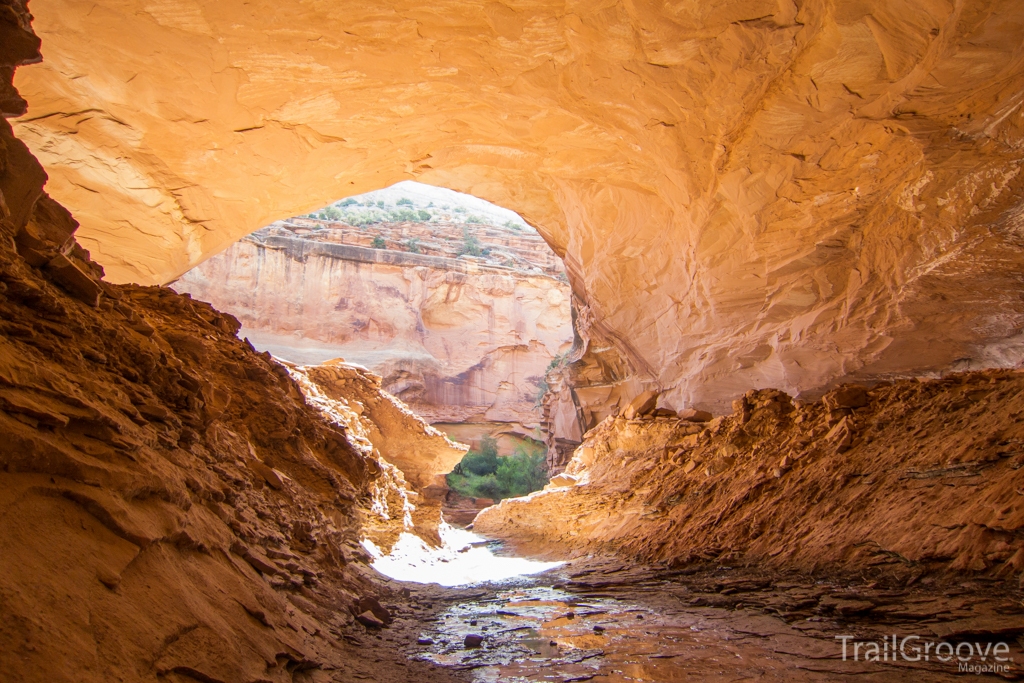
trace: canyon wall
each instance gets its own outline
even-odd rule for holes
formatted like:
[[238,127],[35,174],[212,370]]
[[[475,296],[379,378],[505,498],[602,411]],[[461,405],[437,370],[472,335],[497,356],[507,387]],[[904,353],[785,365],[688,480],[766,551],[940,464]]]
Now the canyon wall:
[[[415,442],[433,453],[419,479],[446,466],[457,450],[377,391],[378,378],[342,362],[312,371],[285,367],[238,339],[239,321],[167,288],[111,284],[74,237],[77,221],[42,190],[47,176],[4,119],[0,123],[0,487],[0,671],[16,681],[153,681],[454,680],[353,625],[356,599],[393,595],[369,571],[358,541],[366,533],[384,544],[429,502],[402,490],[403,476],[382,454],[402,455],[410,442],[390,427],[420,423]],[[705,559],[721,566],[757,561],[767,568],[849,572],[912,584],[930,571],[1005,580],[1018,577],[1023,567],[1022,377],[1018,371],[992,371],[837,389],[814,403],[795,402],[780,390],[750,391],[736,401],[732,414],[713,419],[695,412],[685,419],[659,414],[653,394],[638,402],[623,392],[638,371],[614,347],[592,343],[610,330],[582,298],[580,359],[569,370],[588,378],[596,403],[626,405],[621,417],[604,417],[547,491],[485,511],[480,528],[524,538],[540,551],[607,552],[673,564]],[[961,280],[945,279],[946,292],[921,272],[921,292],[936,294],[934,307],[906,312],[942,340],[994,336],[1016,315],[1013,301],[979,333],[957,316],[970,304],[984,316],[1003,289],[973,300]],[[67,20],[84,36],[82,59],[145,51],[158,65],[160,43],[105,4],[93,4],[86,16],[67,3]],[[160,188],[174,187],[191,201],[229,196],[179,185],[157,155],[112,154],[103,149],[114,175],[141,158],[162,169],[145,210],[114,193],[99,195],[85,212],[132,234],[140,217],[161,216]],[[987,102],[965,100],[966,118],[989,126],[977,138],[953,139],[951,157],[926,162],[949,173],[971,162],[1000,164],[1017,119],[980,116],[1004,101],[997,91]],[[8,80],[15,67],[40,59],[23,1],[0,1],[0,100],[5,116],[25,109]],[[994,221],[971,249],[1000,257],[962,275],[977,287],[1017,273],[1008,221]],[[204,12],[241,11],[235,4],[155,3],[143,14],[128,3],[117,7],[186,34],[208,30]],[[1010,42],[998,25],[971,35],[968,88],[992,85],[985,64],[1015,67],[1005,50],[992,57],[983,46]],[[149,239],[134,237],[140,263],[166,267],[187,250],[163,222],[153,221]],[[933,37],[945,51],[964,25],[986,28],[987,6],[960,5]],[[736,3],[727,32],[774,31],[788,15],[753,17],[753,4]],[[489,5],[489,21],[507,42],[536,35],[536,25]],[[140,73],[123,81],[152,88],[157,102],[175,80],[165,71],[158,80]],[[963,225],[967,241],[992,211],[1007,208],[1005,192]],[[127,133],[133,120],[100,119],[106,130],[144,148],[144,141]],[[628,41],[605,40],[594,64],[628,54]],[[354,32],[394,40],[386,11],[381,25],[350,24]],[[553,76],[553,66],[508,87],[526,92]],[[674,42],[649,57],[668,68],[682,59]],[[942,49],[913,74],[912,82],[951,60]],[[643,304],[635,292],[659,290],[658,283],[631,282],[621,298]],[[1004,634],[1020,633],[1019,605],[1007,605]],[[185,53],[204,60],[203,44],[174,34]],[[69,98],[92,80],[68,67]],[[868,26],[877,44],[888,34],[875,19],[842,17]],[[201,125],[204,121],[161,110],[164,124]],[[570,38],[587,47],[585,24],[569,17]],[[338,141],[296,125],[310,147]],[[46,153],[71,167],[78,156],[58,145]],[[120,187],[145,195],[146,185],[126,171]],[[109,250],[133,264],[131,249],[111,235]],[[736,314],[750,319],[750,301],[727,299]],[[955,269],[971,259],[967,248],[942,262]],[[922,126],[930,114],[907,109],[902,120]],[[931,617],[927,600],[906,614],[913,620]],[[219,68],[219,88],[245,74]],[[936,79],[923,88],[925,96],[953,88]],[[917,253],[904,237],[886,253]],[[795,17],[822,22],[809,3]],[[657,351],[636,328],[635,348]],[[90,33],[94,19],[119,41]],[[606,241],[580,242],[591,258]],[[415,33],[430,41],[429,14]],[[88,127],[68,145],[90,145]],[[852,347],[831,345],[825,349],[839,359]],[[887,61],[915,44],[887,47]],[[836,263],[813,259],[792,271]],[[186,150],[196,138],[182,134],[177,147]],[[785,95],[785,79],[766,88]],[[987,143],[988,162],[974,155]],[[914,135],[939,135],[927,125]],[[366,673],[370,658],[384,662]],[[833,196],[816,205],[835,208]]]
[[759,386],[814,393],[842,380],[1017,364],[1022,359],[1021,236],[1024,142],[1024,6],[1017,0],[764,0],[609,3],[396,1],[284,4],[267,0],[97,0],[33,0],[37,30],[47,43],[46,61],[16,74],[32,109],[16,123],[19,134],[50,170],[52,195],[77,209],[83,242],[116,282],[165,283],[262,225],[408,178],[470,193],[519,212],[564,257],[579,310],[580,352],[594,353],[592,386],[631,394],[639,387],[658,387],[667,406],[726,409],[733,395]]
[[[359,669],[367,650],[352,633],[366,633],[354,616],[359,600],[392,595],[370,568],[359,542],[367,536],[386,546],[414,520],[437,524],[438,504],[405,490],[403,474],[381,454],[406,457],[410,441],[431,455],[412,473],[430,477],[460,459],[463,452],[408,412],[396,417],[394,400],[379,393],[379,380],[358,369],[343,367],[350,392],[328,396],[308,374],[282,366],[237,338],[238,320],[165,288],[110,285],[73,236],[78,223],[42,190],[46,173],[0,119],[0,467],[0,669],[9,681],[294,681]],[[0,99],[5,114],[18,113],[19,100],[9,81],[13,68],[39,58],[23,2],[0,2]],[[397,661],[381,680],[423,680],[432,667],[381,648],[378,661]]]
[[1018,419],[1024,409],[1024,373],[1018,370],[953,374],[941,380],[883,383],[871,388],[850,384],[825,394],[819,402],[800,403],[778,390],[751,391],[735,401],[733,414],[698,423],[669,416],[608,417],[588,433],[563,472],[545,490],[486,509],[473,521],[476,531],[511,541],[523,550],[558,557],[602,554],[681,567],[695,563],[796,570],[818,575],[854,575],[900,585],[923,578],[976,576],[1024,583],[1024,427]]
[[[479,259],[369,248],[372,234],[356,229],[323,230],[328,236],[318,241],[282,227],[257,232],[185,274],[173,286],[236,316],[242,324],[242,333],[260,348],[296,363],[319,363],[338,356],[367,367],[384,377],[382,386],[430,422],[502,423],[489,427],[536,438],[540,420],[538,402],[545,370],[555,356],[572,346],[569,285],[540,270],[498,266]],[[462,240],[461,226],[440,230]]]

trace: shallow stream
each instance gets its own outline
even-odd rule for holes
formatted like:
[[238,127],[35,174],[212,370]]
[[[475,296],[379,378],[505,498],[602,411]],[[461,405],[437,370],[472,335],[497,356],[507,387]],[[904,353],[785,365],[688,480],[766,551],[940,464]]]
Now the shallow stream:
[[[794,683],[805,681],[962,681],[956,662],[844,661],[838,635],[852,633],[864,641],[881,642],[892,633],[942,634],[961,622],[980,626],[979,615],[987,611],[986,624],[1005,629],[1015,656],[1024,661],[1024,642],[1015,642],[1014,618],[997,615],[1000,597],[944,598],[895,590],[857,588],[860,596],[888,606],[874,618],[850,621],[821,609],[829,600],[842,599],[853,589],[818,581],[769,579],[752,571],[715,566],[698,575],[626,565],[594,558],[570,564],[537,562],[508,556],[501,545],[460,530],[449,529],[443,551],[421,548],[410,542],[386,557],[378,556],[374,566],[400,580],[458,586],[450,593],[455,600],[444,610],[420,617],[411,634],[416,642],[402,649],[411,657],[462,671],[473,683],[575,682],[595,679],[612,683],[752,680]],[[916,611],[930,608],[941,617],[923,621]],[[1016,664],[1006,680],[1020,680]],[[433,589],[424,592],[433,603],[439,594]]]

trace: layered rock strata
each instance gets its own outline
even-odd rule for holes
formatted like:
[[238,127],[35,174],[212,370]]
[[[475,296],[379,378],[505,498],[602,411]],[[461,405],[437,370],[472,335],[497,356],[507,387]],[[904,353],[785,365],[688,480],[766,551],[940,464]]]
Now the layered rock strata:
[[1013,581],[1024,580],[1024,428],[1017,419],[1024,410],[1024,374],[1018,371],[990,371],[953,375],[937,381],[906,380],[872,387],[847,386],[826,394],[820,401],[800,404],[778,390],[753,391],[736,401],[734,413],[700,424],[673,417],[608,418],[587,434],[563,473],[542,492],[507,501],[481,512],[473,525],[483,533],[513,540],[529,549],[553,555],[616,554],[630,559],[678,565],[701,561],[884,578],[897,583],[930,574],[974,575]]
[[[166,288],[109,285],[72,236],[78,223],[42,190],[46,175],[4,121],[0,121],[0,456],[0,671],[11,681],[251,681],[344,680],[357,661],[354,612],[362,599],[390,596],[371,571],[359,542],[367,533],[382,543],[405,527],[415,512],[395,467],[378,456],[371,431],[364,439],[340,401],[308,404],[290,371],[237,338],[238,321]],[[33,45],[23,2],[0,4],[0,76],[34,56],[14,49]],[[378,680],[422,680],[430,666],[403,662]],[[446,446],[421,423],[418,439],[434,441],[439,454]],[[4,107],[17,99],[4,82]]]
[[726,409],[731,398],[751,388],[777,387],[791,393],[824,389],[846,378],[1013,365],[1021,360],[1024,304],[1020,297],[1024,121],[1024,5],[1017,0],[860,0],[735,0],[622,3],[583,8],[545,0],[427,7],[411,0],[289,6],[267,0],[97,0],[32,0],[48,61],[17,74],[33,108],[18,123],[19,133],[51,170],[53,196],[77,210],[83,241],[117,282],[165,283],[257,228],[352,195],[410,178],[473,194],[520,213],[564,257],[579,307],[581,341],[640,383],[661,389],[669,406]]
[[[430,422],[502,423],[519,436],[532,436],[540,423],[538,403],[544,373],[552,359],[569,348],[572,339],[569,286],[557,278],[558,261],[535,235],[532,239],[506,231],[479,238],[482,245],[493,248],[486,259],[455,255],[463,240],[462,226],[390,225],[370,231],[303,221],[276,225],[244,239],[186,274],[172,286],[233,313],[242,322],[242,334],[280,357],[300,362],[321,362],[337,356],[367,366],[384,377],[382,386]],[[419,234],[423,248],[436,254],[370,248],[369,243],[377,234],[388,235],[392,248]],[[317,232],[308,235],[302,225],[317,225]]]

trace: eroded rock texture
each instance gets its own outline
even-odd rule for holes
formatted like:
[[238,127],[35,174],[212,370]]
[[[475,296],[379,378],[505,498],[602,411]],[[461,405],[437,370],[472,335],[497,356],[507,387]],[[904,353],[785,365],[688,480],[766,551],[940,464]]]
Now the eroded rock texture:
[[[262,229],[185,274],[172,285],[237,316],[243,326],[241,334],[275,355],[298,362],[318,363],[337,357],[365,365],[383,377],[383,387],[430,422],[498,422],[521,435],[532,435],[540,423],[538,399],[544,374],[553,357],[568,350],[572,341],[569,286],[557,278],[554,258],[537,236],[521,236],[495,229],[506,236],[483,236],[483,245],[494,249],[490,259],[454,258],[463,240],[462,225],[397,225],[366,231],[340,225],[336,228],[299,219]],[[369,248],[373,236],[389,235],[390,249]],[[400,251],[408,239],[419,239],[422,253]],[[307,223],[319,228],[317,235],[303,235]]]
[[[109,285],[73,237],[77,222],[41,190],[46,175],[4,121],[0,121],[0,617],[0,669],[9,681],[255,681],[346,680],[360,664],[354,614],[361,599],[389,594],[365,565],[368,558],[358,543],[366,535],[386,544],[415,515],[400,472],[380,457],[377,445],[328,398],[308,404],[289,370],[237,339],[238,320],[164,288]],[[0,3],[0,63],[6,70],[33,57],[11,47],[31,43],[23,4]],[[402,667],[376,672],[375,679],[421,679],[427,666],[403,661]],[[419,423],[421,440],[445,441]],[[371,377],[359,375],[365,386],[376,387]]]
[[47,63],[18,72],[18,83],[33,104],[17,130],[52,172],[51,191],[83,221],[82,239],[115,281],[166,282],[263,224],[409,177],[469,192],[520,212],[564,256],[580,306],[579,333],[612,372],[594,383],[609,386],[627,380],[660,387],[671,406],[721,407],[750,387],[774,386],[792,393],[826,386],[840,378],[1014,364],[1021,358],[1020,225],[1024,7],[1018,0],[804,0],[764,0],[565,4],[542,1],[424,3],[405,1],[285,5],[267,0],[200,3],[193,0],[34,0],[35,26],[47,44]]
[[1018,370],[956,374],[939,381],[904,381],[867,388],[851,384],[825,394],[821,401],[799,405],[778,390],[752,391],[735,401],[733,414],[702,423],[671,417],[608,418],[588,433],[563,474],[551,481],[546,490],[484,510],[473,524],[484,533],[512,539],[540,552],[582,554],[601,552],[680,566],[693,562],[797,568],[810,573],[856,574],[900,583],[929,574],[979,575],[1016,581],[1024,578],[1024,429],[1017,420],[1024,407],[1024,376]]

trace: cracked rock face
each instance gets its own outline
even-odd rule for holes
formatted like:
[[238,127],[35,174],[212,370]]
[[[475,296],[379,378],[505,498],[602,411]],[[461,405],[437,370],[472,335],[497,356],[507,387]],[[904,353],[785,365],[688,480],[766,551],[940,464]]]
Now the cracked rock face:
[[89,4],[60,0],[33,0],[36,30],[45,41],[46,63],[17,71],[17,85],[33,106],[17,124],[18,134],[48,167],[53,197],[76,209],[81,239],[116,282],[165,283],[258,226],[409,177],[477,195],[521,213],[564,256],[579,306],[580,337],[616,371],[592,383],[619,382],[618,367],[639,384],[661,388],[670,407],[723,408],[732,396],[752,387],[775,386],[793,393],[814,390],[846,377],[1017,364],[1021,357],[1021,188],[1024,6],[1016,0],[861,0],[848,2],[756,0],[587,6],[527,0],[507,3],[307,3],[104,0]]

